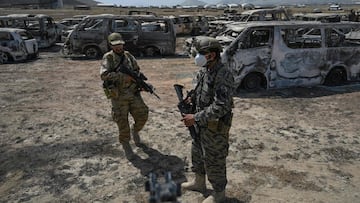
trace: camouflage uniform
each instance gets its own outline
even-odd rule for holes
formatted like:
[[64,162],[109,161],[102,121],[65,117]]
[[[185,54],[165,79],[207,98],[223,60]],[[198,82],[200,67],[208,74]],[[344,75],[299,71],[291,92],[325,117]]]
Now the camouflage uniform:
[[226,158],[228,154],[228,150],[229,146],[228,142],[230,129],[232,120],[233,96],[232,90],[233,84],[233,78],[231,74],[221,62],[217,62],[214,68],[210,71],[203,67],[196,76],[197,84],[195,88],[195,92],[193,97],[196,108],[196,112],[194,116],[196,122],[196,126],[199,132],[200,139],[193,140],[192,147],[192,170],[198,174],[207,174],[209,182],[212,184],[213,188],[216,192],[220,191],[224,191],[227,183],[226,172]]
[[[117,82],[115,88],[116,94],[111,97],[112,109],[112,118],[117,124],[119,131],[119,139],[120,143],[129,142],[130,138],[130,128],[129,124],[128,115],[130,113],[134,119],[135,122],[133,127],[135,132],[139,132],[145,124],[148,118],[148,108],[144,102],[137,87],[135,83],[131,81],[128,83],[124,80],[125,74],[118,72],[116,74],[116,80]],[[124,51],[124,55],[120,56],[113,51],[109,51],[108,53],[104,54],[100,72],[101,76],[102,75],[115,71],[116,67],[120,64],[126,65],[133,70],[139,71],[139,67],[137,63],[135,58],[128,51]]]

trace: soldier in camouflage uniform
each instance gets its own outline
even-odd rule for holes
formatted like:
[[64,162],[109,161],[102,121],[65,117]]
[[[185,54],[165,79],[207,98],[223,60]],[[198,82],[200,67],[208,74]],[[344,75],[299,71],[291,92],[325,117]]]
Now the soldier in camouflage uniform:
[[[130,134],[132,133],[134,141],[136,145],[140,144],[140,138],[138,133],[144,126],[148,118],[148,108],[141,97],[139,89],[134,81],[134,79],[127,75],[117,71],[116,70],[119,65],[123,64],[135,71],[139,71],[140,69],[133,55],[131,55],[128,51],[124,51],[124,42],[121,35],[118,33],[113,33],[108,36],[108,40],[112,50],[104,54],[100,72],[101,78],[104,82],[108,82],[112,86],[104,88],[108,98],[111,99],[112,107],[112,118],[117,124],[119,131],[119,140],[123,147],[127,158],[131,158],[133,154],[131,147],[129,143],[130,139]],[[134,120],[134,124],[130,129],[128,117],[129,112],[131,114]]]
[[205,174],[215,191],[202,202],[204,203],[217,202],[221,202],[225,200],[225,188],[227,183],[226,172],[226,158],[228,154],[229,142],[229,132],[232,120],[233,97],[233,77],[229,70],[221,63],[220,53],[222,49],[220,44],[215,38],[207,37],[197,41],[195,46],[198,53],[195,58],[195,64],[201,67],[196,77],[197,83],[194,89],[194,93],[191,97],[191,101],[196,107],[196,113],[192,114],[187,114],[183,117],[183,121],[187,127],[194,125],[197,127],[199,139],[193,139],[191,152],[192,156],[192,169],[195,174],[195,179],[191,181],[182,183],[182,190],[190,190],[202,192],[206,192]]

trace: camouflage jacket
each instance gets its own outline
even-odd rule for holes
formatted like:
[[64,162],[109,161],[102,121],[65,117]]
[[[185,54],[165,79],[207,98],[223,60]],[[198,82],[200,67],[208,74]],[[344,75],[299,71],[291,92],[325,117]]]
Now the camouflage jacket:
[[197,82],[195,89],[195,100],[194,100],[196,107],[197,111],[194,116],[197,123],[201,125],[205,125],[209,120],[215,120],[220,118],[224,116],[232,110],[233,106],[233,86],[234,80],[232,75],[230,71],[219,61],[215,66],[213,70],[210,71],[205,68],[200,70],[195,78]]
[[[130,52],[126,51],[124,53],[122,57],[115,53],[112,50],[104,54],[103,59],[101,64],[100,73],[101,79],[104,80],[104,76],[109,73],[117,71],[116,70],[116,68],[120,65],[118,64],[123,64],[135,71],[140,71],[140,69],[135,58]],[[118,86],[119,90],[130,86],[135,88],[135,84],[132,82],[134,84],[126,84],[124,80],[124,78],[125,74],[118,72],[117,72],[116,76],[116,80],[118,80],[119,81]]]

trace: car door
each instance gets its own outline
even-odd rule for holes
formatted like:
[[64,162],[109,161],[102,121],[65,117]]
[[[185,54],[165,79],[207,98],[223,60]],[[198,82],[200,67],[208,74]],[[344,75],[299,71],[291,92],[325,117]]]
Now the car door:
[[234,43],[232,43],[228,53],[231,57],[227,57],[227,61],[230,66],[230,69],[234,71],[234,76],[236,87],[240,85],[242,80],[248,75],[254,72],[264,74],[269,66],[272,54],[273,36],[273,31],[272,27],[255,27],[247,30],[241,35],[237,39]]
[[97,18],[93,17],[95,18],[89,18],[85,20],[81,23],[73,34],[74,41],[73,44],[74,49],[83,50],[90,46],[97,47],[102,50],[100,51],[105,53],[108,49],[107,41],[107,37],[109,34],[109,29],[107,24],[108,20],[107,18],[103,18],[101,17]]
[[[277,87],[286,86],[292,86],[307,85],[319,83],[321,68],[325,65],[323,43],[323,35],[322,37],[323,30],[319,27],[315,25],[308,25],[310,26],[290,27],[283,28],[277,27],[275,31],[275,39],[278,43],[274,48],[274,54],[273,58],[276,69],[273,74],[276,79],[274,78]],[[301,29],[301,33],[297,31]]]
[[113,19],[111,32],[116,32],[121,34],[125,43],[125,49],[133,54],[137,54],[138,51],[136,47],[137,47],[139,36],[139,24],[137,20],[133,18],[115,18],[117,19]]

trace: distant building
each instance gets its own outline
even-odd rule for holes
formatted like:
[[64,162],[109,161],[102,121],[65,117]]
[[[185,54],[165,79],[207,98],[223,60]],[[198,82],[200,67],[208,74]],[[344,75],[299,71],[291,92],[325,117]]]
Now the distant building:
[[63,0],[2,0],[0,3],[0,7],[9,7],[28,8],[49,8],[53,9],[58,8],[62,8],[63,6]]
[[97,7],[106,7],[113,8],[118,6],[115,4],[97,4]]

